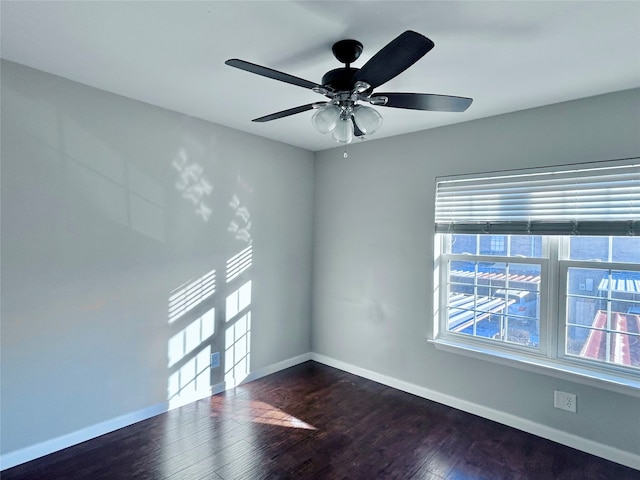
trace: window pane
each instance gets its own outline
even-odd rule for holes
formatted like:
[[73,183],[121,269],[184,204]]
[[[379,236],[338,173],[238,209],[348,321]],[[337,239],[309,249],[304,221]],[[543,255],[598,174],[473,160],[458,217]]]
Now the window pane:
[[600,261],[640,263],[640,237],[589,237],[574,236],[569,237],[570,249],[569,260],[593,260]]
[[498,256],[518,256],[536,258],[542,258],[542,236],[516,235],[478,235],[457,234],[444,236],[449,240],[448,252],[455,254],[489,255]]
[[450,253],[461,254],[478,254],[478,248],[477,244],[479,235],[469,235],[457,234],[455,235],[451,235],[445,236],[449,241]]
[[528,236],[524,235],[518,236],[514,235],[510,237],[511,241],[510,256],[519,256],[536,258],[540,258],[543,256],[542,251],[542,236]]
[[539,317],[540,307],[539,289],[541,274],[541,265],[513,262],[449,261],[449,271],[447,317],[447,331],[504,342],[515,343],[535,348],[539,348]]
[[612,247],[613,257],[611,261],[624,263],[622,262],[640,263],[640,237],[612,237]]
[[567,336],[565,350],[567,354],[604,362],[640,368],[640,272],[620,270],[602,269],[569,268],[567,282]]
[[570,252],[569,259],[574,260],[592,260],[609,261],[609,237],[589,237],[573,236],[568,238],[570,239]]

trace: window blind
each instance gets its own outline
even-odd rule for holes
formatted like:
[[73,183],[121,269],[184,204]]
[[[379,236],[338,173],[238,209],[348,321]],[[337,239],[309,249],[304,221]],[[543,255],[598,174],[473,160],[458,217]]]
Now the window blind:
[[640,159],[636,159],[631,163],[602,166],[586,165],[561,171],[506,172],[469,178],[456,178],[437,181],[435,219],[437,233],[555,235],[593,235],[640,236]]

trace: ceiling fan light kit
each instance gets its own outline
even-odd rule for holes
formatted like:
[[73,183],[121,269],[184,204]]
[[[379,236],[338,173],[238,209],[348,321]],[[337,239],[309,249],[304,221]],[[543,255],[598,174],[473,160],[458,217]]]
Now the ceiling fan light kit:
[[463,112],[472,104],[472,98],[420,93],[374,93],[373,90],[400,74],[420,59],[434,47],[434,43],[419,33],[409,30],[397,37],[384,47],[359,69],[350,66],[362,53],[363,47],[360,42],[350,39],[338,41],[332,47],[333,54],[339,62],[344,63],[344,67],[328,71],[322,78],[322,85],[265,67],[237,59],[226,60],[226,64],[249,72],[309,89],[328,98],[328,102],[318,102],[292,108],[254,119],[255,122],[265,122],[315,109],[316,111],[312,117],[312,125],[320,132],[324,134],[331,132],[334,140],[344,144],[350,143],[355,136],[361,139],[378,131],[383,122],[383,118],[377,110],[361,103],[377,106],[430,111]]
[[312,117],[312,123],[316,129],[321,133],[326,134],[332,131],[335,127],[340,117],[341,111],[340,107],[332,104],[327,104],[319,107]]
[[351,142],[353,138],[354,132],[354,127],[351,118],[345,115],[341,115],[332,133],[333,139],[339,143],[347,144]]
[[360,105],[354,105],[353,110],[353,118],[358,127],[363,134],[368,135],[375,133],[383,124],[383,119],[379,112],[371,107]]
[[312,118],[312,125],[321,133],[326,134],[333,131],[333,139],[339,143],[351,143],[355,129],[353,123],[357,126],[362,135],[369,135],[375,133],[381,126],[383,122],[382,116],[374,109],[370,107],[355,104],[351,105],[340,105],[331,103],[325,105],[319,106]]

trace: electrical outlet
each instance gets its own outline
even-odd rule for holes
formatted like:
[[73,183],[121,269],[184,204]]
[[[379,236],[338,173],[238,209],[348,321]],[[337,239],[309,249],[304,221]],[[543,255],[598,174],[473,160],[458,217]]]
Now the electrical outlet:
[[560,409],[571,412],[576,413],[576,407],[577,399],[575,394],[568,393],[560,391],[554,391],[554,407]]
[[211,354],[211,367],[212,369],[220,367],[220,352],[216,352]]

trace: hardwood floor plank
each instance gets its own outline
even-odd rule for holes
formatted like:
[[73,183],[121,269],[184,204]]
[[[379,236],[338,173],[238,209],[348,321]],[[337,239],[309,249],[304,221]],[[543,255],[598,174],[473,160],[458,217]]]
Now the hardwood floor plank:
[[459,411],[314,362],[307,362],[297,366],[69,448],[2,472],[1,480],[127,480],[259,480],[340,479],[519,480],[640,480],[640,472],[476,416]]

